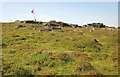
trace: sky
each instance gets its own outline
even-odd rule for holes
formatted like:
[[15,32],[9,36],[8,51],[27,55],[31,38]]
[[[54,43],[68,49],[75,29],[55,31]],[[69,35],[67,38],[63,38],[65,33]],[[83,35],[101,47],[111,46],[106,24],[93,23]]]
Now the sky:
[[17,20],[32,20],[34,19],[34,15],[31,12],[32,9],[35,9],[35,16],[37,21],[48,21],[52,20],[61,21],[69,23],[77,24],[81,26],[82,25],[90,23],[99,22],[99,23],[103,23],[108,26],[118,26],[118,3],[116,2],[3,2],[1,7],[2,9],[0,15],[1,13],[2,18],[0,18],[0,22],[9,22]]
[[119,0],[0,0],[0,2],[119,2]]

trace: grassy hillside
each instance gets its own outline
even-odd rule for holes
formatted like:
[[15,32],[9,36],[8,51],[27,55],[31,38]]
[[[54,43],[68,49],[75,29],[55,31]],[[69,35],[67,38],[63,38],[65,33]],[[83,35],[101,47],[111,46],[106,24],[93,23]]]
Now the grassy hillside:
[[[38,30],[31,29],[22,27],[17,29],[15,29],[16,25],[15,23],[3,23],[2,26],[2,47],[3,47],[2,51],[3,75],[117,75],[118,73],[118,40],[120,41],[118,38],[118,33],[117,29],[115,30],[108,30],[100,28],[96,29],[92,32],[90,32],[91,28],[62,28],[62,30],[50,31],[44,30],[45,28],[44,26],[40,26]],[[26,24],[28,26],[37,26],[34,24],[30,25]]]

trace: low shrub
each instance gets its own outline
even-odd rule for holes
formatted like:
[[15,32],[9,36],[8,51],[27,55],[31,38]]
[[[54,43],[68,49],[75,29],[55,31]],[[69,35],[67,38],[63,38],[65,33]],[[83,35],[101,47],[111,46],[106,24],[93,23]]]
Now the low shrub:
[[67,62],[71,62],[75,61],[69,54],[65,53],[60,53],[59,55],[59,59],[64,61]]
[[76,69],[76,71],[81,72],[81,71],[85,71],[94,70],[94,68],[91,64],[91,63],[88,62],[84,62],[80,64],[77,64]]
[[21,75],[23,76],[27,75],[31,75],[32,76],[31,72],[30,71],[25,69],[21,67],[20,67],[16,69],[15,70],[14,75],[19,75],[17,76]]

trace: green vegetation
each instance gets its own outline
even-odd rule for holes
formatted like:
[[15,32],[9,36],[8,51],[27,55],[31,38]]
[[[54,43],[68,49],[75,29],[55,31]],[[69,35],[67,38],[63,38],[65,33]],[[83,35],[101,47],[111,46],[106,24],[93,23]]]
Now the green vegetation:
[[32,26],[36,26],[40,27],[36,30],[25,27],[20,27],[16,29],[16,24],[14,23],[3,23],[2,26],[2,51],[3,75],[117,75],[118,73],[118,43],[120,43],[120,39],[118,39],[118,31],[117,29],[110,31],[112,30],[108,30],[101,28],[97,28],[92,32],[89,31],[93,28],[63,28],[60,30],[52,31],[46,30],[46,27],[35,24],[24,24],[29,27]]

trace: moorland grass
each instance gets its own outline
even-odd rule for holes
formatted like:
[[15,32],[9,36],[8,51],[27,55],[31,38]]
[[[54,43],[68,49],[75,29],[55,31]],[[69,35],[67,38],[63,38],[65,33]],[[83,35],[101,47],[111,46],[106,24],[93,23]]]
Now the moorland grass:
[[[96,31],[90,32],[90,28],[62,28],[62,31],[46,31],[33,30],[28,28],[21,28],[15,29],[16,25],[15,23],[3,23],[2,26],[2,51],[3,75],[82,75],[97,74],[99,73],[103,75],[117,75],[118,73],[118,69],[117,71],[118,66],[117,62],[118,58],[118,44],[120,41],[118,38],[118,30],[116,29],[112,31],[106,30],[101,28],[97,29],[94,30]],[[39,28],[45,30],[44,26]],[[27,26],[31,26],[35,24],[32,24],[32,25],[26,24]],[[80,34],[82,30],[83,34]],[[96,38],[97,42],[95,40]],[[92,72],[92,73],[89,72],[93,71]]]

